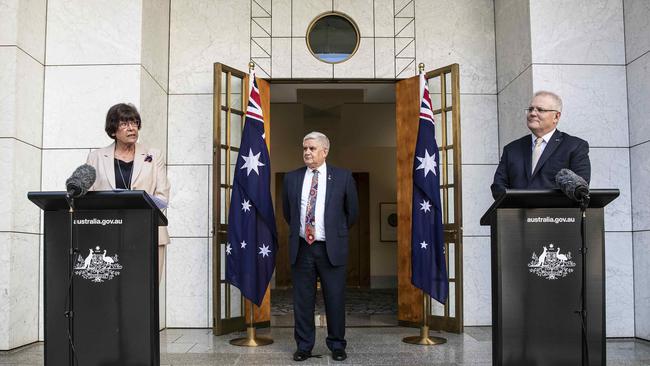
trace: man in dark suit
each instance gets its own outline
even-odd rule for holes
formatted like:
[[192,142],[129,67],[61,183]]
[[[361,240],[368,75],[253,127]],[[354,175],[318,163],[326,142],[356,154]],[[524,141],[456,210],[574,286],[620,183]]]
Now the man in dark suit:
[[303,140],[303,159],[306,166],[287,173],[284,178],[283,191],[283,211],[285,219],[289,226],[289,247],[292,270],[294,316],[295,320],[294,337],[298,348],[292,358],[297,361],[303,361],[310,357],[315,341],[315,331],[314,314],[317,283],[317,277],[320,279],[326,310],[328,336],[326,342],[334,360],[341,361],[347,359],[345,335],[345,293],[348,252],[348,230],[358,218],[358,204],[356,187],[352,176],[349,171],[325,164],[329,149],[329,140],[323,133],[313,132],[306,135]]
[[491,187],[493,197],[496,198],[507,189],[548,189],[557,188],[555,181],[555,175],[563,168],[569,169],[589,182],[590,174],[589,146],[586,141],[557,130],[557,126],[562,112],[562,100],[557,94],[546,91],[538,91],[534,95],[529,107],[526,109],[527,125],[532,133],[510,143],[504,147],[503,153]]

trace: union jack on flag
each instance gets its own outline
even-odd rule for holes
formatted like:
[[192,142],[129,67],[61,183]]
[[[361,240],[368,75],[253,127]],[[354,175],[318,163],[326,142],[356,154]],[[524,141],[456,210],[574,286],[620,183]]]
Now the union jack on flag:
[[226,281],[240,289],[243,296],[260,307],[275,267],[275,255],[277,251],[277,233],[270,191],[270,162],[268,150],[265,141],[263,113],[261,107],[261,100],[254,72],[251,72],[249,87],[250,92],[239,152],[236,163],[228,222],[228,241],[226,247]]
[[413,169],[412,233],[411,253],[412,257],[412,284],[439,302],[445,304],[448,294],[448,281],[444,249],[442,215],[440,193],[439,154],[438,147],[435,138],[435,122],[433,116],[432,105],[424,73],[420,73],[420,86],[421,96],[418,132]]

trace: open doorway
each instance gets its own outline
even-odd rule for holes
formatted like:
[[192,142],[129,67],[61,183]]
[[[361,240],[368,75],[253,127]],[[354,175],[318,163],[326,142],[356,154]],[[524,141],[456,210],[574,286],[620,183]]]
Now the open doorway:
[[[360,219],[351,236],[346,300],[347,326],[378,326],[397,325],[397,248],[395,222],[388,218],[396,206],[396,178],[395,83],[275,83],[271,83],[271,140],[272,192],[276,206],[280,251],[277,257],[276,272],[271,285],[271,326],[293,326],[292,293],[286,238],[288,228],[282,218],[280,194],[283,174],[304,165],[302,158],[302,137],[310,131],[321,131],[330,138],[331,146],[327,163],[353,171],[359,193]],[[317,296],[316,313],[318,324],[325,324],[325,312],[321,294]]]

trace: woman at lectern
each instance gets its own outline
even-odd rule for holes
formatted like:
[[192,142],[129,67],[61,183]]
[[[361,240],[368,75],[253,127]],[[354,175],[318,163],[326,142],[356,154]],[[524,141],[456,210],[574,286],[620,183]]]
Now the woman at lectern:
[[[164,209],[169,199],[170,185],[166,175],[165,162],[160,150],[148,147],[138,142],[139,132],[142,125],[141,118],[136,108],[130,104],[120,103],[111,107],[106,114],[105,131],[114,142],[109,146],[91,151],[87,158],[87,163],[96,169],[96,181],[90,190],[143,190],[153,197],[159,207]],[[159,276],[161,276],[165,258],[165,246],[170,242],[167,228],[160,226],[159,231]]]

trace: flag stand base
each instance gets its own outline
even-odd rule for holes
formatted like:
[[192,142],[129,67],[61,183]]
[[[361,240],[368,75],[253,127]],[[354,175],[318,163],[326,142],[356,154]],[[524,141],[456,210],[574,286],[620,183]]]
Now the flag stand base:
[[443,344],[447,342],[446,338],[439,337],[429,336],[429,326],[422,326],[420,329],[420,336],[412,336],[403,338],[402,342],[406,343],[420,345],[434,345]]
[[256,337],[256,329],[253,327],[247,327],[247,337],[234,339],[229,342],[232,345],[238,346],[255,347],[268,345],[274,342],[272,339],[264,337]]
[[429,327],[427,323],[427,319],[430,314],[430,304],[431,298],[425,293],[423,293],[423,323],[420,329],[420,336],[412,336],[403,338],[402,342],[406,343],[418,345],[424,345],[428,346],[435,345],[444,344],[447,342],[446,338],[429,336]]
[[250,314],[250,322],[247,328],[247,336],[243,338],[237,338],[229,341],[230,345],[249,347],[256,347],[268,345],[273,343],[273,340],[269,338],[256,336],[256,329],[254,326],[254,304],[250,300],[246,299],[247,309]]

